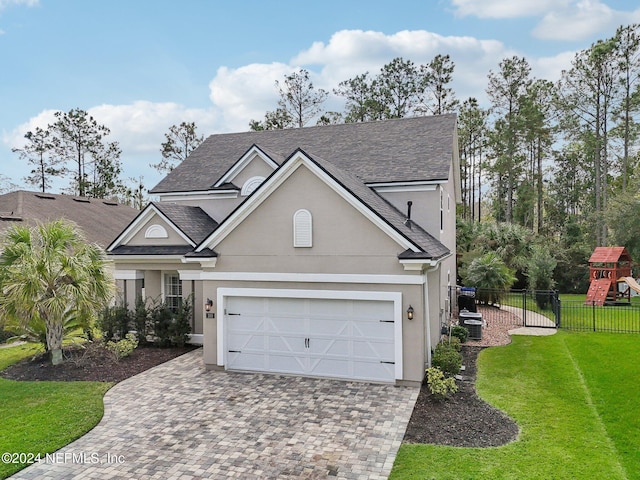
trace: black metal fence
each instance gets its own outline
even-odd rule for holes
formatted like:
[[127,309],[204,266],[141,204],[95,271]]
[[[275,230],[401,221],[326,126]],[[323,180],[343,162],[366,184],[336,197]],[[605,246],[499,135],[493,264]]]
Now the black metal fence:
[[594,303],[585,303],[584,299],[566,300],[561,301],[556,291],[537,291],[517,290],[503,291],[483,289],[468,289],[458,287],[450,289],[451,312],[452,320],[458,320],[461,309],[481,313],[486,326],[498,324],[520,326],[550,328],[560,328],[573,331],[612,332],[621,333],[640,333],[640,299],[631,298],[631,302],[624,302],[599,306]]
[[625,302],[600,306],[595,304],[595,302],[587,303],[580,300],[564,300],[561,305],[560,328],[575,331],[609,332],[624,333],[640,333],[640,304]]
[[514,290],[504,291],[487,289],[463,288],[457,287],[450,290],[451,309],[452,317],[458,319],[460,311],[464,310],[481,313],[486,326],[497,325],[495,324],[546,328],[557,328],[560,315],[560,304],[557,293],[553,291],[538,291]]

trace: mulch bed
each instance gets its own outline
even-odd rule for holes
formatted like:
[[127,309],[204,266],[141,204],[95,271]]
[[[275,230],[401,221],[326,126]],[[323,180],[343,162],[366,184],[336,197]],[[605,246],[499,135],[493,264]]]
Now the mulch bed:
[[421,443],[463,447],[487,447],[503,445],[515,440],[519,432],[517,424],[501,411],[489,405],[478,397],[475,390],[476,368],[476,359],[482,347],[462,346],[462,353],[465,370],[461,372],[464,380],[456,382],[459,388],[455,394],[444,401],[435,400],[425,384],[422,387],[404,438],[404,443]]
[[129,356],[117,362],[101,344],[93,344],[85,348],[77,348],[63,351],[65,360],[62,364],[55,366],[51,365],[49,358],[44,353],[33,358],[24,360],[8,367],[0,373],[3,378],[26,381],[85,381],[118,382],[193,350],[198,347],[190,346],[175,348],[137,347]]
[[[453,396],[444,401],[434,400],[426,386],[422,387],[404,438],[404,443],[422,443],[464,447],[485,447],[502,445],[517,439],[518,427],[508,416],[478,398],[475,391],[476,359],[479,352],[483,347],[463,346],[462,351],[464,368],[462,381],[457,381],[459,389]],[[0,376],[9,379],[25,381],[87,381],[118,382],[193,350],[198,347],[170,348],[139,347],[128,357],[116,361],[102,345],[95,344],[83,349],[65,350],[65,362],[54,367],[44,354],[17,363],[0,372]]]

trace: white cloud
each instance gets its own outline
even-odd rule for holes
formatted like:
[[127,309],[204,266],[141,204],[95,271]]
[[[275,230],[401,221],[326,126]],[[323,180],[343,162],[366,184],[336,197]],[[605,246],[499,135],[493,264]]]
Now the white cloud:
[[559,8],[547,13],[533,31],[534,36],[544,39],[561,40],[579,40],[586,39],[601,32],[614,31],[617,26],[640,21],[640,8],[633,11],[623,11],[613,10],[607,5],[598,0],[581,0],[563,8]]
[[216,109],[221,115],[221,126],[223,131],[240,131],[249,129],[249,123],[250,119],[261,120],[266,111],[275,109],[278,96],[275,84],[276,80],[282,81],[284,75],[289,74],[294,71],[297,67],[279,63],[269,64],[251,64],[235,69],[220,67],[209,85],[210,91],[210,98]]
[[541,15],[551,10],[568,5],[572,0],[451,0],[451,2],[456,8],[456,14],[463,16],[467,16],[472,15],[481,18],[511,18],[533,16]]
[[0,10],[12,6],[24,5],[28,7],[31,7],[39,5],[39,0],[0,0]]

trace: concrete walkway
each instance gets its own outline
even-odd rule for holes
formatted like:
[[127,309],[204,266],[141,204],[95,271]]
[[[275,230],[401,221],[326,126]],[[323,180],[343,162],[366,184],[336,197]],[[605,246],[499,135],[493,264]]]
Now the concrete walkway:
[[300,478],[382,479],[388,477],[419,392],[418,388],[282,376],[203,371],[202,350],[198,349],[122,382],[105,395],[105,414],[99,425],[84,436],[42,461],[15,474],[12,479],[60,480],[69,479],[139,479],[188,480],[210,478],[276,479]]
[[[530,335],[541,336],[552,335],[556,333],[557,329],[554,322],[547,317],[534,311],[526,310],[526,318],[527,326],[513,329],[507,332],[511,335]],[[524,314],[523,308],[502,305],[501,309],[510,312],[522,320]]]

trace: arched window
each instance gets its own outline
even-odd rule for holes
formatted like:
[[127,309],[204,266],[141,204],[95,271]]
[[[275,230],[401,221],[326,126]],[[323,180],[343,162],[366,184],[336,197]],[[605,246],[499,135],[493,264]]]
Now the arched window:
[[310,212],[304,209],[300,209],[294,213],[293,217],[294,247],[312,247],[312,217]]
[[258,176],[254,176],[245,181],[241,190],[241,195],[246,196],[250,195],[254,191],[262,184],[266,177]]
[[162,225],[154,224],[147,228],[145,234],[145,238],[149,239],[160,238],[168,238],[168,234],[166,230]]

